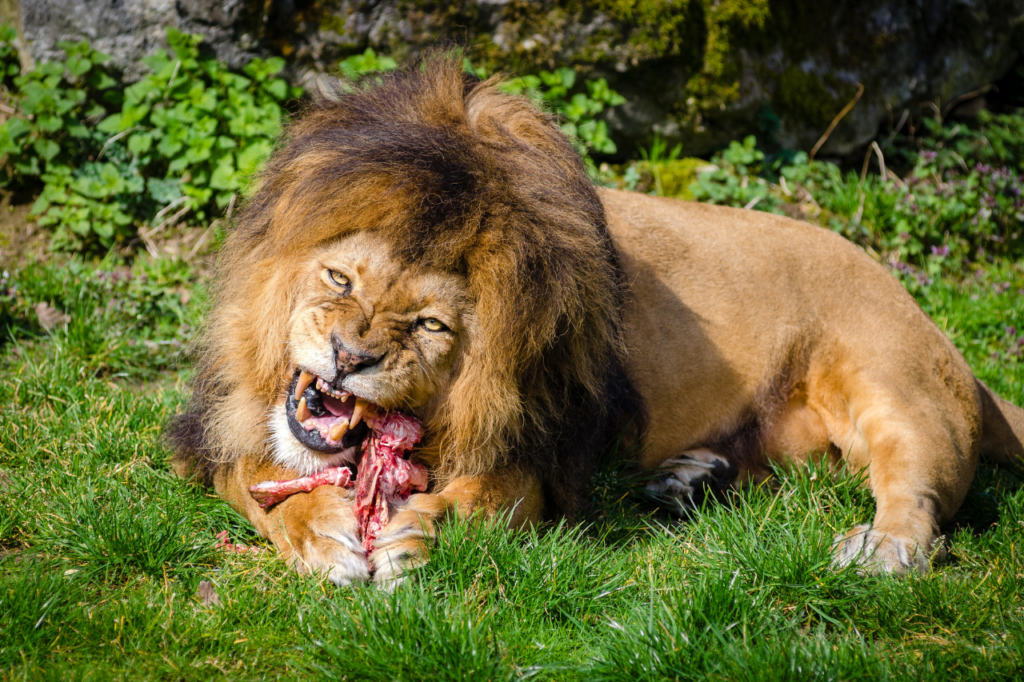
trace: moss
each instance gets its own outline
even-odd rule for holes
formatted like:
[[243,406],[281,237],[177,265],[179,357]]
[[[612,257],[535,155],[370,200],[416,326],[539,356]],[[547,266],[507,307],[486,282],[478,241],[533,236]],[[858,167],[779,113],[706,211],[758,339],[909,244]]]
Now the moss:
[[[629,188],[641,193],[658,195],[658,182],[655,176],[655,168],[661,180],[661,196],[693,201],[693,195],[689,190],[689,186],[697,181],[697,170],[708,166],[710,162],[699,158],[683,158],[670,161],[660,161],[654,164],[642,160],[628,164],[609,167],[612,173],[613,183],[609,185],[621,189]],[[635,185],[627,185],[623,179],[629,168],[633,168],[638,175]]]
[[[482,9],[477,0],[400,0],[392,5],[403,26],[400,31],[397,23],[376,27],[374,38],[349,32],[345,27],[351,6],[321,20],[320,27],[340,34],[342,50],[362,51],[370,42],[378,52],[401,58],[418,52],[442,39],[462,44],[473,63],[491,72],[508,71],[525,74],[572,65],[585,77],[595,70],[615,81],[608,71],[623,73],[642,65],[666,60],[683,80],[659,96],[660,104],[683,121],[699,122],[702,114],[710,114],[725,108],[739,96],[739,73],[738,44],[748,45],[749,34],[762,32],[770,18],[769,0],[511,0]],[[367,6],[357,2],[358,12],[368,12]],[[318,8],[325,0],[313,0]]]
[[794,65],[785,71],[779,80],[774,99],[775,106],[782,118],[800,121],[823,129],[842,108],[857,89],[853,86],[828,76],[823,78],[804,71],[799,66]]
[[684,158],[659,164],[659,171],[661,178],[662,192],[663,196],[689,200],[693,200],[693,196],[688,187],[697,181],[697,169],[708,166],[708,162],[698,158]]

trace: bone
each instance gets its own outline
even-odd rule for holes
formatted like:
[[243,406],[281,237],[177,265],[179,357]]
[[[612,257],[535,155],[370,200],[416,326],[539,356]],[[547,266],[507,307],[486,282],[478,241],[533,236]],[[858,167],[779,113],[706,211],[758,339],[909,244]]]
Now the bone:
[[269,507],[282,501],[291,495],[300,492],[309,492],[322,485],[332,485],[340,487],[352,487],[351,472],[347,467],[328,467],[313,475],[292,480],[272,481],[266,481],[249,488],[250,495],[263,508]]
[[360,422],[369,405],[369,401],[357,397],[350,420],[350,428],[355,428]]
[[314,375],[306,371],[301,371],[295,387],[294,398],[299,401],[302,395],[315,377]]
[[311,414],[306,404],[306,399],[303,397],[299,402],[296,411],[296,418],[300,423],[305,421],[311,417]]
[[332,425],[330,432],[330,439],[339,443],[349,428],[347,423],[341,422],[343,423]]

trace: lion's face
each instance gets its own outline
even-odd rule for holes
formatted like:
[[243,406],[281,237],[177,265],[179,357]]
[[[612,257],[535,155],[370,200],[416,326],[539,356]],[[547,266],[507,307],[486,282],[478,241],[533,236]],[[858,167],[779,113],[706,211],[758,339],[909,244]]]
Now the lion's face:
[[403,266],[393,255],[393,246],[379,234],[362,230],[313,251],[301,281],[296,283],[296,303],[288,323],[289,385],[273,408],[272,420],[277,460],[302,469],[318,460],[320,466],[355,460],[356,450],[368,433],[363,417],[366,411],[400,411],[424,417],[435,401],[442,399],[465,340],[474,324],[472,306],[462,277],[427,268]]

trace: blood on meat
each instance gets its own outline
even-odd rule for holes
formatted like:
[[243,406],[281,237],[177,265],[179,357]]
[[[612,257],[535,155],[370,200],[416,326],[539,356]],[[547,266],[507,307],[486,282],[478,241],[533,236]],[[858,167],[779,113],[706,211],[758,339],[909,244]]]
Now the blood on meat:
[[[359,464],[355,482],[356,490],[355,511],[359,524],[363,547],[368,554],[372,550],[376,539],[389,520],[389,505],[407,499],[413,490],[426,491],[429,479],[426,467],[403,458],[422,437],[422,424],[416,418],[398,413],[380,415],[368,414],[366,420],[372,432],[363,444],[363,455]],[[312,475],[290,480],[267,481],[251,486],[248,492],[262,508],[267,508],[298,492],[309,492],[322,485],[352,487],[351,470],[346,467],[328,467]]]

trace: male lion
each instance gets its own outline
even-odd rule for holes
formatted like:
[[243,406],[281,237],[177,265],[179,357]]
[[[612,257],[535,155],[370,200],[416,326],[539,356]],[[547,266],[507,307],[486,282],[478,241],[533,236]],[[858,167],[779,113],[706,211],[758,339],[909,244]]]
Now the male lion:
[[[763,476],[770,462],[804,462],[813,452],[866,474],[878,506],[873,525],[858,526],[836,542],[836,561],[884,571],[927,570],[941,524],[955,513],[971,483],[980,450],[1000,459],[1024,456],[1024,413],[976,381],[962,356],[883,267],[830,231],[776,216],[595,188],[575,151],[551,120],[527,101],[465,74],[456,60],[437,58],[312,107],[291,126],[221,254],[216,290],[189,408],[173,425],[177,472],[206,480],[300,570],[324,570],[335,583],[392,580],[423,560],[434,525],[456,507],[461,514],[510,510],[514,526],[577,511],[597,453],[631,424],[643,440],[642,467],[666,472],[652,487],[686,505],[703,487]],[[352,424],[352,395],[376,411],[399,411],[420,418],[426,433],[414,456],[431,470],[431,489],[394,508],[369,557],[360,545],[351,491],[327,485],[261,510],[247,490],[261,480],[294,478],[331,466],[356,464],[367,427]]]

